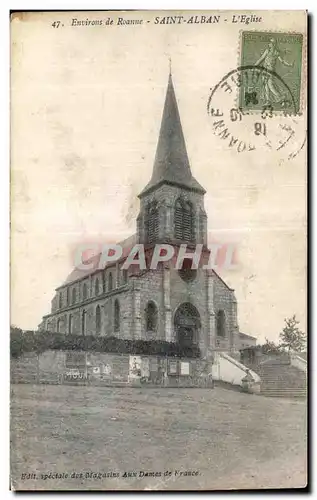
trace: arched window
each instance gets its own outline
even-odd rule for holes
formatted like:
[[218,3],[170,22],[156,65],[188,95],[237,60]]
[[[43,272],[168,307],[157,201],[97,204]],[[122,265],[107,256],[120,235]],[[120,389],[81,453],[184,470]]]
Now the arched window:
[[219,310],[217,314],[216,321],[217,336],[221,337],[225,337],[226,335],[226,320],[225,313],[223,310]]
[[174,214],[174,232],[175,238],[188,242],[191,241],[191,242],[195,240],[194,219],[194,213],[193,206],[190,202],[185,200],[181,198],[178,198],[175,203]]
[[158,203],[154,200],[147,205],[145,213],[145,229],[146,239],[147,243],[151,243],[158,239],[159,235],[159,214]]
[[85,335],[86,331],[86,312],[84,309],[82,312],[81,330],[82,335]]
[[124,269],[122,271],[122,280],[123,284],[126,284],[128,280],[128,270]]
[[111,291],[113,288],[113,277],[111,272],[110,271],[108,278],[108,291]]
[[63,320],[59,319],[57,321],[57,333],[61,333],[61,329],[62,321]]
[[75,296],[77,295],[76,292],[76,288],[73,288],[72,291],[72,304],[75,304],[76,302],[77,297]]
[[149,302],[146,307],[145,314],[146,326],[146,330],[149,331],[156,331],[157,327],[158,319],[158,313],[156,305],[152,302]]
[[101,306],[97,305],[96,310],[96,316],[95,321],[96,319],[96,333],[99,334],[101,330],[101,312],[100,307]]
[[116,332],[120,330],[120,305],[118,300],[116,298],[114,305],[114,331]]
[[71,313],[68,318],[68,334],[72,334],[73,332],[73,317]]
[[85,282],[83,285],[83,301],[87,300],[88,294],[88,290],[87,285]]
[[99,295],[99,280],[97,277],[95,280],[95,294],[96,296]]

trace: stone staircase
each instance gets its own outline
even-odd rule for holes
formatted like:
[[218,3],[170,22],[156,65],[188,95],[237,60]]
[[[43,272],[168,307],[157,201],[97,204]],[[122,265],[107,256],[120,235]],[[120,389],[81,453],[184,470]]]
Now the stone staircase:
[[261,378],[261,394],[267,396],[274,397],[305,398],[307,395],[307,381],[305,372],[293,366],[289,360],[269,360],[259,365],[258,373]]

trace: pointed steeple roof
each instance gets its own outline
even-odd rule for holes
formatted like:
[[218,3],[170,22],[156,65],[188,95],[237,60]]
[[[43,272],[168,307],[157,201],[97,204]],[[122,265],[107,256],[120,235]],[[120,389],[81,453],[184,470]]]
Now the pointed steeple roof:
[[162,184],[165,183],[187,188],[203,194],[206,192],[203,188],[192,175],[188,157],[183,133],[171,74],[170,72],[168,83],[159,137],[151,180],[142,191],[139,196],[140,197]]

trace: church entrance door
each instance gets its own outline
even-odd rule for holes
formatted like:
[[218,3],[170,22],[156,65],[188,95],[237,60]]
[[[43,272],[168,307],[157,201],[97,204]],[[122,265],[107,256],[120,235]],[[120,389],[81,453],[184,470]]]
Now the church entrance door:
[[174,321],[174,325],[176,336],[176,340],[180,345],[185,346],[191,346],[194,344],[198,344],[199,340],[199,332],[201,325],[200,316],[197,308],[190,303],[182,303],[178,308],[175,314]]

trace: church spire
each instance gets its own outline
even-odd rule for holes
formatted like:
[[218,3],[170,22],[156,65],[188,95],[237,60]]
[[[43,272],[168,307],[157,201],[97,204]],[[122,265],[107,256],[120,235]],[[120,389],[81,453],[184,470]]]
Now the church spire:
[[171,68],[171,60],[170,62],[170,71],[161,125],[154,164],[152,176],[150,181],[143,190],[139,196],[141,197],[155,188],[164,183],[189,189],[204,194],[205,190],[193,177],[191,171],[184,138],[172,79]]

